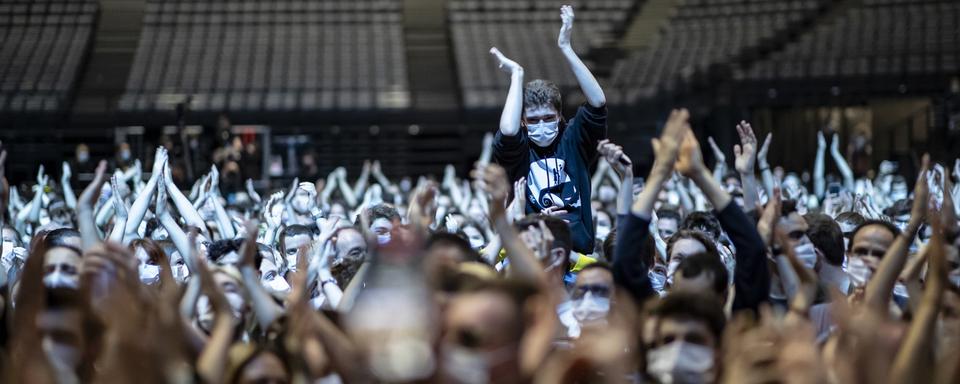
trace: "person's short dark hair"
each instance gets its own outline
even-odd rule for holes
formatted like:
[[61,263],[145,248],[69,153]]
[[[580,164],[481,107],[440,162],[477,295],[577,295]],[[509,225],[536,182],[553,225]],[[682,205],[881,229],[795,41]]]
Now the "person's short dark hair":
[[358,258],[348,258],[344,257],[336,260],[332,264],[330,270],[331,274],[337,282],[337,283],[340,288],[345,290],[359,269],[363,262],[363,260]]
[[476,262],[484,262],[481,257],[480,254],[471,247],[469,241],[460,236],[446,232],[437,232],[430,235],[425,244],[425,249],[429,249],[435,246],[451,246],[459,250],[466,257],[465,262],[469,261]]
[[691,239],[700,242],[705,248],[707,253],[712,255],[719,259],[721,258],[715,242],[700,230],[682,229],[666,240],[667,246],[667,258],[669,259],[672,254],[673,248],[676,242],[682,239]]
[[674,291],[668,294],[654,306],[650,314],[661,321],[668,319],[702,321],[713,334],[719,346],[722,342],[722,336],[726,321],[721,299],[715,296],[704,292]]
[[564,249],[567,256],[563,262],[564,271],[569,271],[569,256],[572,251],[572,237],[569,226],[566,222],[559,218],[551,216],[532,214],[525,217],[514,223],[515,228],[519,231],[523,231],[531,227],[539,228],[539,222],[543,222],[551,233],[554,239],[553,248],[560,248]]
[[912,209],[912,199],[901,199],[896,201],[890,206],[884,209],[882,213],[887,216],[893,218],[898,216],[910,214]]
[[47,247],[50,248],[57,246],[64,246],[72,248],[76,247],[69,244],[66,239],[72,237],[80,238],[80,233],[77,229],[71,228],[59,228],[47,232],[43,238],[43,240]]
[[313,233],[312,229],[304,225],[297,224],[293,224],[287,226],[281,231],[278,242],[279,248],[283,253],[286,248],[285,243],[286,237],[291,237],[301,235],[307,235],[312,237]]
[[372,223],[377,219],[383,218],[389,221],[393,221],[400,220],[401,218],[396,208],[388,204],[381,203],[365,210],[364,214],[368,221],[368,223]]
[[838,266],[842,265],[844,258],[844,240],[842,231],[838,223],[827,215],[820,213],[815,213],[811,212],[803,216],[808,226],[807,235],[815,247],[820,250],[827,261],[834,266]]
[[713,255],[706,252],[701,252],[686,257],[680,261],[677,270],[684,278],[692,279],[705,272],[713,275],[711,287],[713,292],[719,297],[723,297],[726,293],[729,283],[728,271],[718,255]]
[[893,224],[888,221],[884,220],[874,219],[865,220],[865,221],[859,225],[851,232],[850,241],[848,245],[847,251],[851,251],[853,246],[853,240],[858,232],[864,228],[869,226],[876,225],[882,226],[892,233],[894,238],[900,234],[900,229]]
[[840,213],[836,216],[835,221],[839,223],[844,222],[848,222],[854,225],[854,226],[858,226],[865,222],[866,220],[862,215],[856,212],[850,211]]
[[718,220],[712,213],[701,211],[691,212],[680,224],[679,230],[694,230],[703,232],[713,239],[719,239],[721,228]]
[[231,252],[235,252],[239,254],[243,241],[243,239],[225,239],[211,242],[207,249],[207,259],[213,262],[218,263],[221,258]]
[[560,89],[555,83],[541,79],[535,79],[525,84],[523,92],[523,108],[546,106],[551,106],[556,109],[559,114],[562,110],[562,99]]
[[678,210],[671,208],[662,208],[656,211],[658,219],[672,219],[676,221],[679,225],[683,220]]

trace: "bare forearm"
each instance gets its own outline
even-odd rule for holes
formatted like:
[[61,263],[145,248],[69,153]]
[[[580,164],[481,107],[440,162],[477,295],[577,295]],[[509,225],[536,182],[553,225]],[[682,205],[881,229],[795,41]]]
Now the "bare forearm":
[[835,151],[831,151],[831,154],[842,176],[844,181],[844,185],[847,190],[853,191],[855,186],[854,175],[846,160],[840,153]]
[[722,187],[719,182],[712,177],[708,170],[704,169],[693,176],[693,181],[713,206],[716,211],[721,211],[730,203],[731,197]]
[[283,314],[283,310],[270,296],[265,290],[260,283],[255,270],[250,266],[244,266],[241,271],[244,284],[250,296],[253,310],[259,324],[264,329],[268,329],[271,323],[272,323]]
[[632,209],[632,213],[637,216],[644,218],[650,218],[655,203],[665,181],[668,170],[663,169],[652,171],[647,179],[643,189],[634,202]]
[[182,255],[186,255],[190,252],[191,247],[187,236],[169,212],[165,212],[160,218],[160,224],[167,232],[169,238],[177,250]]
[[514,72],[511,76],[511,82],[500,120],[499,127],[501,134],[508,136],[513,136],[519,134],[521,116],[522,118],[523,88],[524,74],[522,70]]
[[149,204],[153,197],[157,182],[157,176],[152,176],[148,182],[144,191],[137,196],[130,208],[124,232],[126,237],[131,238],[135,238],[137,230],[146,213]]
[[906,264],[909,245],[914,237],[919,226],[919,220],[912,218],[906,229],[899,235],[888,249],[877,269],[876,273],[866,286],[865,301],[868,307],[882,313],[890,299],[890,296],[898,277]]
[[172,200],[180,215],[183,219],[186,225],[193,226],[199,228],[201,232],[206,232],[206,226],[199,213],[190,202],[187,198],[172,181],[166,182],[167,194]]
[[813,177],[814,177],[813,181],[814,193],[818,198],[823,198],[825,190],[824,167],[824,149],[818,149],[816,154],[814,168]]
[[748,211],[754,208],[759,202],[759,195],[756,177],[752,172],[746,174],[740,173],[745,211]]
[[623,175],[620,189],[618,193],[617,210],[617,215],[623,215],[629,213],[630,209],[633,204],[633,190],[632,186],[633,174],[632,167],[627,167]]
[[606,103],[605,95],[599,83],[587,67],[575,52],[572,47],[566,47],[561,50],[575,76],[588,104],[596,108],[603,107]]

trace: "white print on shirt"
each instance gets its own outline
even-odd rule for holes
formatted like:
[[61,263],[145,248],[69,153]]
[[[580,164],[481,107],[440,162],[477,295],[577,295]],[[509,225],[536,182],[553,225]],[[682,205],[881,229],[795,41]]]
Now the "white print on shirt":
[[553,206],[558,206],[562,208],[577,208],[581,207],[580,194],[571,178],[566,171],[566,165],[565,160],[551,157],[538,160],[530,163],[529,172],[527,176],[527,186],[529,193],[529,200],[540,210]]

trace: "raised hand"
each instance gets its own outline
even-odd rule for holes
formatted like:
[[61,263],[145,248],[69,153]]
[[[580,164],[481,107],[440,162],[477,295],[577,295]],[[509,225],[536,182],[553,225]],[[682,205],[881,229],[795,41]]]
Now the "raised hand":
[[494,164],[490,164],[482,167],[478,167],[471,173],[474,179],[477,187],[490,195],[491,201],[489,205],[490,212],[489,216],[491,220],[494,220],[505,212],[505,208],[504,204],[510,192],[510,185],[507,178],[506,172],[501,166]]
[[216,165],[212,165],[210,175],[210,191],[213,192],[218,191],[218,189],[220,178],[220,174],[218,169]]
[[822,131],[818,131],[817,136],[818,151],[822,151],[826,149],[827,146],[825,137],[824,136]]
[[[289,205],[292,201],[295,196],[296,192],[299,187],[299,178],[295,177],[292,182],[290,187],[284,199],[284,203]],[[334,172],[335,175],[338,172],[334,171]]]
[[160,175],[163,171],[163,166],[167,163],[168,157],[167,150],[161,146],[157,148],[153,165],[152,171],[154,175]]
[[[693,177],[698,173],[706,170],[703,160],[701,150],[698,142],[692,131],[687,129],[679,150],[679,157],[676,163],[676,169],[680,174],[689,178]],[[712,140],[710,140],[712,145]]]
[[558,39],[558,46],[562,49],[569,49],[571,46],[571,39],[573,24],[575,17],[572,6],[568,5],[564,5],[560,8],[562,24]]
[[712,150],[715,159],[717,163],[725,163],[725,156],[723,152],[716,143],[712,137],[708,137],[708,142]]
[[116,173],[111,179],[111,184],[112,192],[111,196],[117,218],[125,220],[128,215],[127,207],[121,195],[120,190],[121,183]]
[[840,142],[838,133],[834,133],[832,137],[832,140],[830,145],[831,155],[832,153],[835,157],[836,156],[840,155],[839,144]]
[[245,185],[246,191],[251,200],[258,204],[261,203],[261,197],[256,191],[254,187],[252,179],[246,179]]
[[[489,52],[494,56],[497,61],[498,67],[504,71],[511,74],[519,73],[523,73],[523,68],[519,64],[503,55],[496,47],[492,47]],[[374,165],[378,166],[379,162]]]
[[64,161],[63,163],[62,161],[62,173],[61,180],[63,183],[68,182],[72,175],[71,167],[70,166],[68,162]]
[[769,164],[767,160],[767,156],[769,151],[769,147],[772,140],[772,133],[768,133],[757,154],[757,163],[759,167],[762,171],[769,168]]
[[37,183],[42,193],[42,189],[46,187],[49,180],[49,178],[45,173],[45,169],[42,163],[39,167],[37,177]]
[[163,173],[161,173],[160,179],[157,184],[157,198],[155,206],[155,216],[161,217],[167,213],[167,193],[165,185],[165,177]]
[[766,246],[772,245],[774,230],[775,226],[780,217],[781,211],[781,189],[778,187],[774,187],[772,196],[768,200],[766,207],[763,208],[760,219],[757,224],[757,229]]
[[757,145],[757,139],[750,124],[745,121],[741,121],[737,126],[737,131],[740,138],[740,144],[734,146],[735,162],[735,169],[742,174],[752,174],[754,170],[754,165],[756,161]]
[[273,228],[277,228],[280,226],[282,213],[278,214],[274,214],[273,207],[278,203],[284,198],[283,192],[276,192],[271,195],[264,207],[263,213],[263,217],[268,226]]
[[611,143],[607,138],[598,142],[598,151],[618,174],[622,175],[626,172],[626,168],[632,166],[632,161],[623,153],[623,149],[621,146]]

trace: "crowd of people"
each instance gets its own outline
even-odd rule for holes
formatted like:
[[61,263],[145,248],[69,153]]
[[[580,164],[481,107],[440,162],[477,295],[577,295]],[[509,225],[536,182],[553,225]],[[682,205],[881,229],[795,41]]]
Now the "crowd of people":
[[[497,133],[486,136],[482,153],[470,175],[459,175],[451,165],[440,178],[390,180],[373,161],[352,181],[341,167],[324,178],[295,180],[282,191],[258,191],[213,167],[188,188],[175,182],[167,149],[159,147],[152,159],[130,159],[112,166],[101,160],[78,197],[72,187],[73,168],[65,162],[58,182],[41,166],[34,185],[12,186],[3,178],[0,206],[2,233],[0,288],[0,383],[144,382],[265,383],[602,383],[952,383],[960,381],[960,211],[954,202],[960,197],[960,158],[952,172],[923,155],[919,177],[912,183],[897,173],[897,165],[886,161],[869,177],[855,177],[838,147],[820,134],[811,183],[766,162],[772,135],[759,142],[749,122],[733,123],[740,139],[731,171],[714,141],[709,140],[717,165],[708,169],[685,109],[672,110],[653,145],[654,161],[648,174],[635,177],[632,159],[606,137],[606,101],[600,85],[570,46],[574,9],[564,5],[558,44],[587,100],[569,120],[563,116],[559,87],[546,80],[525,81],[523,68],[494,47],[490,52],[511,83]],[[842,175],[824,175],[827,152]],[[0,177],[7,154],[0,149]]]

